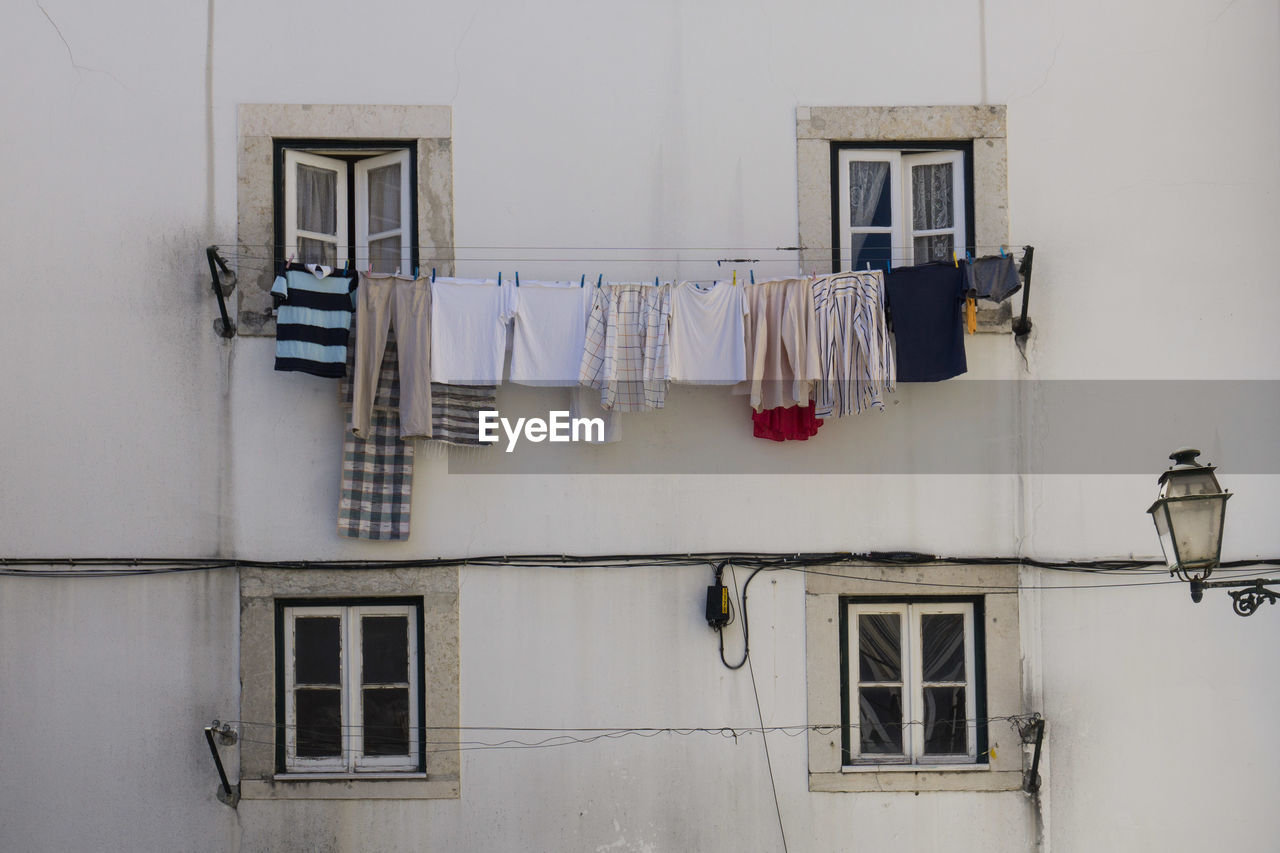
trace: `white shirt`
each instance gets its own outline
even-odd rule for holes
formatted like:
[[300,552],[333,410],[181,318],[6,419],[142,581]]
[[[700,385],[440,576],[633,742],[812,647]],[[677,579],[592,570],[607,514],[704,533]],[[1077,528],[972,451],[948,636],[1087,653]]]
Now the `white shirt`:
[[746,355],[744,339],[744,318],[748,310],[743,288],[723,281],[707,286],[691,282],[684,282],[671,289],[670,345],[668,366],[670,379],[675,382],[706,384],[734,384],[746,379]]
[[432,299],[431,382],[451,384],[492,385],[501,384],[506,346],[507,324],[516,309],[516,298],[513,287],[507,282],[438,278],[432,285]]
[[514,324],[510,378],[513,383],[544,386],[577,386],[584,348],[587,322],[592,302],[593,291],[577,283],[522,282],[517,289],[518,297]]

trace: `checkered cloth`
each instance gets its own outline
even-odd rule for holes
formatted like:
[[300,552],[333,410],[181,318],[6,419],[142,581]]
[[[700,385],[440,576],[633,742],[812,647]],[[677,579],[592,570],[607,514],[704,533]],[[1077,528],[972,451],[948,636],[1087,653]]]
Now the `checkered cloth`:
[[579,377],[581,383],[601,391],[601,405],[605,410],[626,411],[644,411],[663,408],[667,383],[667,332],[671,306],[669,285],[612,284],[598,289],[587,325],[585,349]]
[[431,383],[433,434],[431,440],[453,445],[472,447],[487,447],[492,445],[479,440],[479,424],[480,412],[486,410],[496,410],[496,386],[443,384]]
[[[365,439],[355,437],[350,430],[352,383],[348,378],[341,381],[339,391],[347,417],[347,427],[344,431],[341,482],[337,528],[341,536],[360,539],[400,541],[409,538],[414,445],[399,438],[399,391],[397,351],[393,335],[389,333],[387,346],[380,368],[369,437]],[[354,376],[354,328],[348,354],[347,376]]]
[[342,477],[338,517],[338,533],[347,538],[400,541],[409,538],[414,448],[412,443],[399,440],[399,415],[395,412],[373,411],[369,439],[359,439],[346,430],[343,446]]

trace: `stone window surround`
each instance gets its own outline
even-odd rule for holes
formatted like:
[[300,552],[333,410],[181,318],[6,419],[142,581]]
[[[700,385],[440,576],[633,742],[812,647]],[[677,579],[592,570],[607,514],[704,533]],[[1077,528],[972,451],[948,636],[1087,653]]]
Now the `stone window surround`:
[[[1002,105],[961,105],[957,106],[861,107],[799,106],[796,119],[800,261],[802,269],[831,273],[832,206],[831,142],[884,142],[887,148],[901,141],[973,141],[974,213],[971,238],[980,248],[1008,244],[1008,199],[1006,125],[1006,108]],[[978,332],[1009,333],[1013,299],[998,304],[979,300]]]
[[[956,566],[928,565],[908,568],[860,565],[845,565],[824,569],[825,574],[806,574],[805,621],[808,719],[816,722],[841,720],[839,612],[842,596],[912,597],[926,595],[983,596],[987,718],[1022,714],[1021,662],[1017,594],[990,594],[986,587],[1017,587],[1019,566]],[[1017,791],[1023,784],[1023,748],[1016,734],[1006,725],[988,726],[988,747],[996,749],[996,757],[983,764],[923,770],[907,765],[885,765],[881,768],[842,769],[841,731],[810,731],[808,739],[809,791],[819,792]],[[931,583],[953,585],[931,588],[920,584]]]
[[[242,569],[240,577],[240,642],[241,720],[276,723],[276,673],[275,600],[281,598],[421,597],[424,634],[421,656],[425,694],[423,721],[428,731],[453,730],[459,725],[459,684],[460,680],[458,568],[450,567],[385,569]],[[413,799],[458,798],[460,794],[460,751],[427,749],[426,773],[384,774],[375,778],[365,774],[334,774],[309,778],[303,774],[277,774],[273,730],[247,726],[240,753],[241,796],[245,799]]]
[[238,333],[243,336],[275,336],[275,324],[270,294],[274,237],[273,139],[281,138],[349,140],[372,139],[416,140],[417,144],[417,207],[419,252],[424,264],[437,268],[439,275],[453,274],[453,178],[450,106],[386,105],[244,104],[238,105],[237,256],[253,259],[239,275]]

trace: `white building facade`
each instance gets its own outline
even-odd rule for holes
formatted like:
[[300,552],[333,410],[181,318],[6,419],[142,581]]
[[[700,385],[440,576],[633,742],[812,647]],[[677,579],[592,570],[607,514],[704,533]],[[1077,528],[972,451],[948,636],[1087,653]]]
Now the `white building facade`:
[[[1219,591],[1198,604],[1158,570],[1067,571],[1061,564],[1159,559],[1146,509],[1175,447],[1191,444],[1217,465],[1230,500],[1223,560],[1280,556],[1280,421],[1271,226],[1280,220],[1280,4],[204,4],[102,6],[53,1],[6,9],[3,235],[11,254],[3,339],[8,417],[0,419],[0,850],[1232,850],[1274,849],[1267,831],[1239,816],[1264,813],[1280,793],[1280,753],[1268,730],[1280,620],[1236,617]],[[1010,330],[1025,294],[982,308],[966,374],[943,383],[900,384],[883,411],[829,420],[811,441],[780,444],[752,438],[748,403],[724,389],[673,385],[660,412],[624,416],[621,442],[449,451],[415,446],[410,536],[399,543],[339,537],[336,529],[345,417],[334,380],[273,370],[275,273],[285,150],[356,172],[391,159],[403,176],[399,225],[407,265],[465,277],[603,281],[778,278],[840,266],[840,151],[875,152],[908,170],[921,151],[957,158],[964,241],[981,254],[1035,250],[1021,341]],[[951,690],[965,713],[958,747],[904,728],[900,762],[859,747],[859,707],[893,693],[909,717]],[[723,657],[741,660],[748,616],[750,666],[723,665],[720,639],[704,618],[707,589],[721,564],[736,618],[723,632]],[[497,408],[508,418],[567,409],[567,392],[502,385]],[[299,741],[299,714],[340,714],[341,757]],[[224,338],[204,247],[215,244],[237,274]],[[239,802],[219,800],[217,772],[202,729],[219,719],[236,733],[218,748]],[[860,625],[897,652],[887,669],[859,670]],[[945,677],[927,663],[933,627],[951,626],[955,662]],[[405,758],[372,736],[378,713],[409,724]],[[1046,722],[1029,792],[1036,714]]]

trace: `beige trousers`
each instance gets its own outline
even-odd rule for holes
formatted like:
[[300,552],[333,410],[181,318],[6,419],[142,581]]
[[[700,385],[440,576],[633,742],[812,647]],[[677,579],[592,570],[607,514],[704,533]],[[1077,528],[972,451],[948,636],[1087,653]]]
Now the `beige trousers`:
[[357,295],[355,372],[353,386],[352,433],[358,437],[367,438],[370,430],[373,405],[390,324],[394,321],[398,349],[400,438],[432,437],[432,412],[430,378],[430,327],[431,303],[429,279],[408,279],[386,274],[361,274]]

